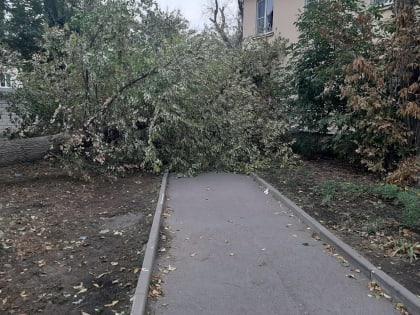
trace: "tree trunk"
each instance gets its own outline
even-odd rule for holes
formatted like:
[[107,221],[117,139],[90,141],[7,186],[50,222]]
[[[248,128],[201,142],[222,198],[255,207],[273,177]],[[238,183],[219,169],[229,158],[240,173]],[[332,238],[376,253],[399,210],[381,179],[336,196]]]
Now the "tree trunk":
[[60,150],[60,145],[71,137],[67,135],[60,134],[52,136],[46,136],[33,138],[13,140],[0,140],[0,167],[23,162],[31,162],[42,159],[47,153],[58,153]]
[[4,43],[5,37],[4,39],[5,25],[5,15],[6,5],[5,0],[0,0],[0,44],[3,45]]

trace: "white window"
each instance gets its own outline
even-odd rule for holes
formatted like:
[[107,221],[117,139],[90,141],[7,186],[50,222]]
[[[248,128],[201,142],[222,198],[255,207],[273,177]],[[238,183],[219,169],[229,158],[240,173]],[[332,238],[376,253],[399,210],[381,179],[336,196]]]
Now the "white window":
[[0,73],[0,88],[11,88],[11,75],[6,73]]
[[264,34],[269,33],[273,31],[273,0],[257,0],[257,34]]

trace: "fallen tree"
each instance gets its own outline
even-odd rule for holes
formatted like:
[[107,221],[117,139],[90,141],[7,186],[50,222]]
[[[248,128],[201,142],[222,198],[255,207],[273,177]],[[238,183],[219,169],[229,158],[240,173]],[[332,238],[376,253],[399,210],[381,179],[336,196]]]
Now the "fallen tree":
[[45,136],[25,139],[7,140],[0,141],[0,167],[25,162],[32,162],[43,158],[50,153],[58,153],[60,150],[60,145],[71,137],[68,135],[58,134],[51,136]]

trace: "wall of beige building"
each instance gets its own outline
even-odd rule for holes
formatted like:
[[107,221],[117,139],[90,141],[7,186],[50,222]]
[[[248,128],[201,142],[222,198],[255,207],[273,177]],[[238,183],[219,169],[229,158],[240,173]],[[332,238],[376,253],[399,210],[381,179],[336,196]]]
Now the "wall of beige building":
[[[299,34],[297,29],[294,24],[296,21],[299,14],[304,10],[305,0],[274,0],[273,30],[272,34],[263,35],[269,40],[279,35],[290,40],[290,42],[297,42],[298,36]],[[244,16],[243,31],[244,37],[251,37],[256,35],[257,0],[244,0]],[[384,17],[388,17],[392,14],[391,10],[383,10]],[[364,0],[369,5],[373,0]]]
[[[304,6],[305,0],[282,0],[278,1],[274,1],[273,28],[273,34],[287,38],[293,42],[297,41],[298,33],[294,24],[300,11]],[[243,29],[244,37],[256,36],[257,0],[244,0],[244,25]],[[266,37],[270,38],[270,34]]]

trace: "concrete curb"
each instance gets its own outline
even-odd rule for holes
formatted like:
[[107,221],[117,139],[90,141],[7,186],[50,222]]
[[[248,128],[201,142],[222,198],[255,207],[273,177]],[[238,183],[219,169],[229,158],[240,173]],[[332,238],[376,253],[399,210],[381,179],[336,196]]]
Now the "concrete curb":
[[337,252],[345,256],[348,261],[354,266],[360,269],[363,273],[367,275],[371,281],[376,281],[381,288],[388,294],[393,297],[393,300],[401,303],[413,314],[420,314],[420,299],[384,272],[375,267],[375,266],[349,246],[342,241],[313,218],[305,212],[289,199],[280,193],[280,192],[267,182],[256,174],[252,172],[251,176],[257,183],[269,189],[269,191],[274,198],[289,207],[302,221],[317,233],[318,233],[323,240],[333,246]]
[[163,177],[158,201],[149,237],[141,271],[136,288],[130,315],[143,315],[146,311],[150,282],[152,275],[154,262],[158,245],[161,222],[165,198],[168,178],[168,173],[165,173]]

